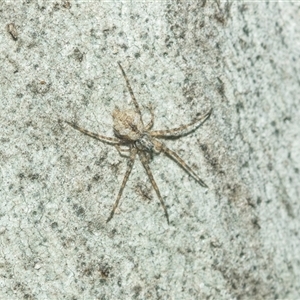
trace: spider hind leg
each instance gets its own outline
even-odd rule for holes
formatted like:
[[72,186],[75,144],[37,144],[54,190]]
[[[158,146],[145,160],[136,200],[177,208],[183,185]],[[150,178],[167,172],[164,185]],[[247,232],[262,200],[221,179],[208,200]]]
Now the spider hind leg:
[[108,218],[106,222],[107,223],[113,218],[115,211],[119,204],[122,194],[127,182],[133,167],[137,151],[135,148],[133,148],[130,155],[130,159],[128,160],[127,169],[125,175],[123,179],[122,184],[118,193],[117,198],[115,202],[109,217]]
[[139,152],[139,157],[147,174],[154,189],[157,195],[164,210],[168,225],[169,223],[169,218],[167,209],[165,204],[163,200],[158,187],[156,183],[150,168],[148,162],[148,160],[146,156],[143,152]]
[[155,148],[161,151],[166,155],[172,159],[174,161],[183,169],[192,177],[202,186],[206,188],[208,188],[208,187],[204,182],[203,180],[199,178],[199,177],[191,167],[175,152],[170,149],[158,140],[155,140]]

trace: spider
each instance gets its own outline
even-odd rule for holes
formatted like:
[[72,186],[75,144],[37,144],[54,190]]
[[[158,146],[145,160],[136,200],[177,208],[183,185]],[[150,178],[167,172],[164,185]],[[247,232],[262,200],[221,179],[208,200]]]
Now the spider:
[[109,222],[113,218],[115,211],[118,206],[124,189],[133,167],[137,154],[161,203],[168,223],[169,225],[169,217],[167,209],[155,180],[149,166],[149,162],[153,153],[163,153],[172,159],[202,186],[207,188],[207,186],[198,176],[189,165],[188,166],[179,155],[170,149],[162,142],[158,139],[174,139],[188,134],[194,131],[210,117],[212,109],[192,122],[173,129],[165,130],[151,130],[154,123],[154,116],[152,107],[149,107],[151,118],[150,122],[145,125],[143,121],[139,105],[135,97],[127,76],[121,64],[118,62],[120,68],[133,102],[135,109],[120,110],[117,106],[112,113],[113,121],[113,128],[115,137],[109,137],[94,133],[80,127],[74,122],[64,121],[75,129],[86,135],[101,141],[101,142],[115,146],[122,157],[122,146],[127,147],[128,155],[127,169],[120,188],[117,197],[110,214],[106,222]]

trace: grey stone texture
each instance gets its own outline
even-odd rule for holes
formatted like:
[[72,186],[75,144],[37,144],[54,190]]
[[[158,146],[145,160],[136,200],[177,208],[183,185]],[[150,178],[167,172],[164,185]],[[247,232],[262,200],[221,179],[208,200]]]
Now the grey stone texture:
[[[300,174],[300,3],[195,1],[46,1],[34,0],[13,1],[1,0],[0,5],[0,140],[0,299],[261,299],[300,299]],[[135,165],[114,218],[106,224],[126,169],[126,158],[120,156],[115,148],[83,135],[60,120],[76,121],[81,127],[113,137],[111,113],[116,106],[123,108],[133,107],[123,78],[117,64],[119,60],[125,70],[141,107],[145,120],[150,120],[147,105],[152,104],[155,112],[155,129],[165,129],[187,123],[213,107],[213,114],[205,124],[188,136],[175,140],[167,140],[166,144],[183,158],[208,185],[209,189],[203,188],[171,160],[161,154],[154,156],[150,166],[169,211],[170,225],[166,222],[163,210],[139,161]]]

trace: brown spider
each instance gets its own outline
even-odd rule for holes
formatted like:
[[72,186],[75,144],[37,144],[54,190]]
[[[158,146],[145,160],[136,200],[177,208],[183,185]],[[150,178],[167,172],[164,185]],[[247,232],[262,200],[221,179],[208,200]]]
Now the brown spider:
[[102,142],[115,146],[121,155],[121,146],[128,146],[129,158],[127,165],[127,169],[120,189],[110,215],[106,222],[110,221],[114,215],[115,211],[118,206],[121,196],[133,167],[137,153],[139,157],[164,210],[169,225],[169,219],[168,212],[152,173],[149,166],[149,162],[153,152],[158,153],[162,152],[171,158],[202,186],[208,187],[189,166],[173,151],[168,148],[160,141],[156,138],[178,138],[192,132],[205,122],[211,114],[212,109],[192,122],[174,129],[164,130],[150,131],[154,123],[154,117],[152,109],[150,107],[151,117],[150,121],[145,127],[142,117],[139,105],[135,97],[127,77],[120,63],[118,63],[124,77],[134,105],[135,109],[120,110],[117,106],[112,114],[114,124],[113,127],[116,138],[103,136],[86,130],[73,123],[66,121],[65,122],[77,130],[84,134],[99,140]]

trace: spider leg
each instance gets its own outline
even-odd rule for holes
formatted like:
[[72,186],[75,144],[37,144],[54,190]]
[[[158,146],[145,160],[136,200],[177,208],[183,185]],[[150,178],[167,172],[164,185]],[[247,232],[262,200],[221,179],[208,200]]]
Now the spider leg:
[[190,133],[195,130],[207,120],[211,114],[212,110],[211,108],[207,113],[201,116],[194,121],[188,124],[180,126],[180,127],[172,129],[166,130],[162,130],[154,131],[150,132],[150,135],[154,137],[163,138],[178,138],[184,135],[186,135]]
[[118,63],[118,64],[122,72],[124,79],[125,77],[126,84],[130,94],[135,107],[141,118],[141,122],[142,121],[142,117],[138,102],[137,101],[135,97],[132,89],[127,76],[124,70],[119,62]]
[[146,125],[145,130],[148,131],[153,127],[154,121],[154,115],[153,108],[151,104],[149,104],[148,108],[150,112],[151,116],[151,118],[150,122]]
[[[131,154],[131,148],[128,146],[123,145],[119,144],[120,145],[115,145],[115,147],[119,153],[120,155],[120,156],[129,158]],[[121,146],[124,146],[128,148],[126,149],[122,148]]]
[[208,188],[208,187],[203,181],[203,180],[198,177],[198,176],[189,165],[187,165],[181,157],[176,153],[170,149],[162,143],[157,140],[154,141],[155,146],[157,149],[162,151],[163,152],[172,159],[182,168],[191,176],[202,186]]
[[164,210],[165,215],[167,219],[168,225],[169,223],[169,218],[168,214],[167,209],[161,195],[158,187],[156,183],[150,168],[148,163],[148,159],[147,158],[143,152],[138,152],[139,156],[140,159],[144,167],[149,178],[154,189],[155,190],[158,197]]
[[133,148],[131,152],[130,157],[127,163],[127,169],[120,189],[113,207],[109,217],[108,218],[106,222],[107,223],[113,218],[115,211],[118,206],[119,202],[128,179],[133,167],[137,151],[136,148]]
[[118,139],[110,137],[108,137],[91,132],[80,127],[74,123],[73,123],[66,121],[65,121],[66,123],[75,129],[83,133],[84,134],[94,138],[101,141],[102,142],[109,144],[116,145],[120,144],[120,142]]

